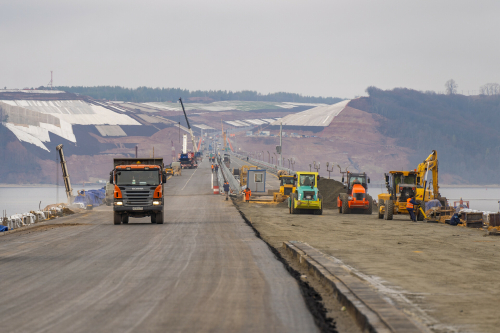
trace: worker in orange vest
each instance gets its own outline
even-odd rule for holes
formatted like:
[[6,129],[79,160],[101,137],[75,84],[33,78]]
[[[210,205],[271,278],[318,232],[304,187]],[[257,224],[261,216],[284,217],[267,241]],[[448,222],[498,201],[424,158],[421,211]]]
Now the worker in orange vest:
[[244,189],[245,197],[245,201],[247,201],[247,203],[250,199],[251,193],[251,191],[247,186],[245,190]]
[[410,197],[407,199],[407,203],[406,208],[408,211],[410,215],[412,221],[415,222],[416,222],[416,219],[414,211],[414,207],[416,206],[416,201],[415,203],[414,197]]
[[214,170],[214,165],[212,163],[211,167],[213,173]]

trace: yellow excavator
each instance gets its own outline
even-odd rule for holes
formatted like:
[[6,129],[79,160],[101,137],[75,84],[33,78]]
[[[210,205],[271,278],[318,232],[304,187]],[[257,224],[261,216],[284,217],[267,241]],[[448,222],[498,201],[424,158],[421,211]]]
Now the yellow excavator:
[[[383,193],[378,196],[378,217],[381,219],[392,220],[394,214],[410,214],[406,208],[407,199],[415,195],[415,200],[419,206],[415,213],[418,220],[422,221],[426,217],[423,208],[428,200],[438,199],[444,207],[447,199],[440,196],[438,182],[438,162],[437,153],[434,149],[429,156],[412,171],[391,171],[385,175],[388,193]],[[428,179],[429,172],[432,172],[432,189],[430,188],[431,183]]]

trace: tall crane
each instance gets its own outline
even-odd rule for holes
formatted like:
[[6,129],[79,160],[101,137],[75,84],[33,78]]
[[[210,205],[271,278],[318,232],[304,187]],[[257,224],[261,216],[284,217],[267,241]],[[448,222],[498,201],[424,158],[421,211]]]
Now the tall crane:
[[198,152],[197,146],[195,142],[195,138],[192,130],[188,120],[187,114],[186,114],[184,106],[181,98],[179,98],[180,104],[181,102],[182,109],[184,113],[186,121],[191,138],[194,152]]
[[72,189],[71,185],[68,171],[67,166],[63,152],[63,145],[61,144],[56,147],[56,150],[59,152],[63,178],[65,186],[66,194],[68,199],[68,203],[71,204],[74,197],[73,196]]

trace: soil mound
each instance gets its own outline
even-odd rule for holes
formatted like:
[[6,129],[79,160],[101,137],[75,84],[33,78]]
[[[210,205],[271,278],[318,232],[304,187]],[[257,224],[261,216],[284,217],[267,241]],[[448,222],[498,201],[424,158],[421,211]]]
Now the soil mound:
[[346,193],[346,190],[341,182],[331,179],[320,178],[318,185],[318,189],[323,198],[323,204],[325,209],[335,209],[337,206],[337,198],[340,193]]

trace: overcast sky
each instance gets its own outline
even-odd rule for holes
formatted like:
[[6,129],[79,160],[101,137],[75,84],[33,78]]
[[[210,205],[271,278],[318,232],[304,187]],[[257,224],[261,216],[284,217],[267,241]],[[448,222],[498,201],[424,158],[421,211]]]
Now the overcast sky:
[[285,0],[281,1],[263,0],[242,1],[232,0],[125,1],[91,0],[80,1],[0,0],[0,87],[14,88],[37,87],[48,83],[53,69],[55,85],[106,85],[166,87],[178,87],[193,90],[254,90],[264,93],[282,91],[318,96],[351,97],[365,94],[366,87],[372,85],[385,89],[404,87],[420,90],[443,91],[445,82],[452,77],[458,84],[458,92],[477,91],[482,84],[500,81],[500,1],[378,0],[343,1]]

